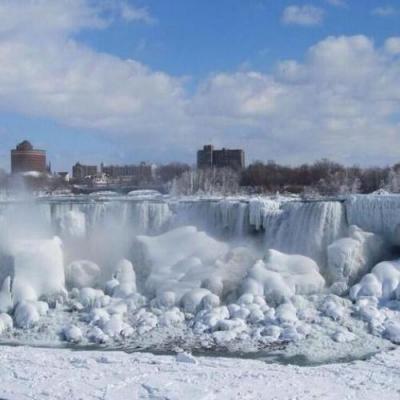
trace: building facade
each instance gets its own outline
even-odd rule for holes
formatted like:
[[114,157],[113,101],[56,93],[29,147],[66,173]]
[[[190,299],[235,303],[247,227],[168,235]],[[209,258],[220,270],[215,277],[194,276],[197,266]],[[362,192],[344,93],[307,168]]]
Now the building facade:
[[138,165],[112,165],[106,166],[101,163],[101,172],[109,178],[116,179],[134,180],[138,182],[147,182],[151,181],[154,177],[154,166],[145,163],[141,163]]
[[98,169],[96,165],[85,165],[78,162],[73,166],[72,171],[72,175],[74,179],[84,179],[88,177],[93,177],[97,175],[98,171]]
[[20,173],[34,171],[43,173],[47,172],[46,157],[46,153],[44,150],[34,149],[32,145],[29,141],[25,140],[18,144],[15,149],[11,150],[11,173]]
[[243,150],[239,149],[227,149],[223,148],[219,150],[215,150],[212,145],[205,145],[202,150],[197,151],[197,168],[231,168],[237,170],[243,169],[245,166],[245,155]]

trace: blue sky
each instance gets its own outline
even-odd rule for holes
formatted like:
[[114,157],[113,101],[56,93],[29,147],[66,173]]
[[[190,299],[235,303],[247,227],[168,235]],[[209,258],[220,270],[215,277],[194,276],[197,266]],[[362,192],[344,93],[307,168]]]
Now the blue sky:
[[76,161],[116,163],[185,161],[194,162],[196,148],[211,141],[217,146],[244,147],[248,161],[269,159],[292,164],[328,157],[349,164],[388,164],[400,161],[400,1],[321,0],[317,1],[241,0],[0,0],[0,167],[9,168],[9,149],[26,137],[36,146],[47,149],[54,170],[66,170]]

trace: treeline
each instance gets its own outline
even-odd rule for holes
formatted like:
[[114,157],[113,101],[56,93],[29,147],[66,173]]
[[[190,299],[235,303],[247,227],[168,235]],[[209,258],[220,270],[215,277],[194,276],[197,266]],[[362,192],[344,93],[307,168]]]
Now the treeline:
[[252,188],[258,188],[267,191],[285,191],[295,193],[300,193],[311,191],[324,195],[331,195],[343,193],[370,193],[380,189],[396,192],[400,190],[400,163],[391,167],[376,167],[362,168],[358,166],[347,167],[335,162],[324,159],[310,164],[303,164],[299,166],[292,167],[278,164],[272,161],[265,163],[258,161],[251,164],[241,173],[241,186]]
[[304,164],[297,166],[282,165],[272,161],[266,163],[256,161],[240,172],[228,169],[196,170],[180,164],[180,168],[167,168],[170,173],[168,178],[174,177],[171,181],[171,191],[182,194],[192,194],[200,192],[211,193],[271,193],[282,192],[309,195],[333,195],[353,193],[370,193],[380,189],[396,193],[400,193],[400,163],[390,167],[376,167],[362,168],[358,166],[347,167],[336,162],[325,159],[309,164]]

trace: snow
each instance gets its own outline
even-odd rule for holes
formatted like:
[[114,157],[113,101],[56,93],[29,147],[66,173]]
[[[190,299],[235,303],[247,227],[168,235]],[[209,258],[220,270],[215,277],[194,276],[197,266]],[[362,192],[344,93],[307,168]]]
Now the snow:
[[[171,356],[158,356],[144,353],[128,354],[120,352],[83,351],[74,351],[63,349],[49,349],[3,346],[0,355],[0,397],[10,399],[21,400],[27,398],[50,398],[56,400],[65,398],[120,400],[129,398],[146,399],[169,399],[174,400],[195,399],[262,399],[269,398],[278,400],[295,399],[307,400],[318,399],[336,400],[341,399],[390,400],[397,399],[400,391],[400,350],[379,354],[366,361],[356,361],[352,363],[326,365],[315,367],[301,367],[290,365],[268,364],[262,361],[231,358],[196,357],[183,355]],[[180,362],[183,357],[197,362]]]

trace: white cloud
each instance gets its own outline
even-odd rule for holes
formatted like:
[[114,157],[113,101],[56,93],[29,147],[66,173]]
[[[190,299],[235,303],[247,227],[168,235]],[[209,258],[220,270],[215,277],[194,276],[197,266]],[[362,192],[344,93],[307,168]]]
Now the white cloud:
[[400,37],[390,37],[392,38],[388,38],[385,42],[385,50],[390,54],[395,55],[400,54]]
[[123,19],[129,22],[134,21],[143,21],[143,22],[151,24],[155,22],[155,20],[150,14],[146,8],[137,8],[132,6],[132,5],[125,2],[120,3],[120,9],[121,15]]
[[282,17],[282,22],[286,24],[291,24],[303,26],[314,26],[322,24],[324,15],[324,11],[320,8],[309,5],[300,6],[292,5],[285,8]]
[[388,5],[384,6],[378,7],[372,10],[372,14],[375,15],[383,17],[388,17],[393,16],[398,14],[399,12],[396,8],[390,5]]
[[304,64],[291,60],[281,63],[274,74],[267,75],[249,71],[235,74],[217,74],[204,83],[194,102],[197,112],[201,112],[204,119],[215,131],[226,132],[219,137],[220,142],[228,141],[234,135],[243,140],[256,158],[267,159],[277,155],[279,161],[301,162],[309,159],[328,157],[349,163],[360,162],[370,164],[375,162],[386,163],[394,162],[400,158],[400,127],[398,115],[400,104],[400,64],[387,55],[384,49],[376,48],[371,40],[362,35],[351,37],[330,37],[309,48]]

